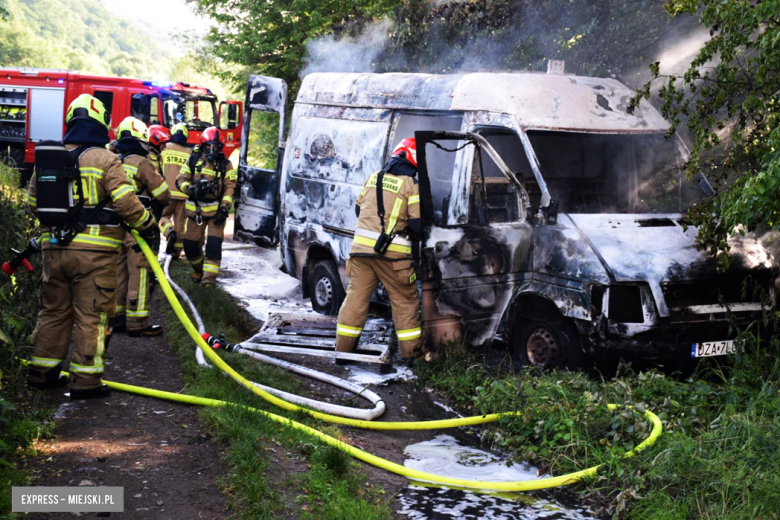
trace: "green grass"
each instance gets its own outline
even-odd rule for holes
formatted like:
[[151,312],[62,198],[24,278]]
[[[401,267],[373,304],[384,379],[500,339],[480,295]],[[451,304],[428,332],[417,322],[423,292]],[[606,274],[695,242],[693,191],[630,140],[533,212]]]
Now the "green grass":
[[[513,454],[516,459],[529,461],[558,475],[605,462],[599,476],[572,487],[598,512],[621,518],[662,519],[711,518],[715,519],[780,518],[780,393],[780,367],[776,343],[770,351],[758,351],[738,356],[727,366],[716,360],[706,362],[692,378],[682,381],[653,370],[638,374],[622,364],[617,376],[609,380],[563,371],[542,374],[529,370],[516,373],[509,368],[488,371],[477,357],[456,348],[444,353],[433,363],[419,368],[420,383],[440,390],[461,407],[482,413],[517,410],[520,416],[504,419],[484,433],[484,439]],[[619,457],[649,435],[650,423],[627,410],[607,412],[606,403],[628,404],[655,412],[664,422],[664,433],[656,444],[630,460]]]
[[[300,517],[335,519],[354,518],[388,518],[392,516],[389,501],[380,488],[370,485],[360,467],[347,455],[314,439],[303,432],[281,426],[260,415],[240,408],[201,408],[201,420],[223,451],[223,458],[230,471],[219,483],[230,498],[229,502],[239,518],[257,519],[266,518],[271,519],[290,514]],[[265,410],[285,416],[339,437],[339,429],[314,420],[301,413],[287,413],[253,395],[216,370],[197,367],[194,354],[194,343],[178,321],[169,305],[165,301],[163,307],[167,320],[167,337],[185,368],[188,394],[225,400]],[[233,342],[244,340],[257,331],[257,324],[229,295],[217,287],[207,289],[189,281],[190,270],[186,262],[177,262],[171,269],[172,275],[193,300],[209,332],[213,335],[224,334],[227,340]],[[229,364],[250,380],[291,392],[302,392],[302,385],[286,371],[258,363],[247,357],[219,351]]]

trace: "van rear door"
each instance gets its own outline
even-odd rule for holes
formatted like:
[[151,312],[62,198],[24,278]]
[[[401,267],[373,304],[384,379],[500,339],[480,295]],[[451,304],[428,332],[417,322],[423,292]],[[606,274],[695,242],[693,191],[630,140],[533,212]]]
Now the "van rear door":
[[253,242],[262,247],[275,247],[279,241],[280,211],[280,198],[279,188],[285,148],[287,85],[284,80],[257,75],[249,76],[245,105],[239,165],[239,185],[235,223],[235,239]]

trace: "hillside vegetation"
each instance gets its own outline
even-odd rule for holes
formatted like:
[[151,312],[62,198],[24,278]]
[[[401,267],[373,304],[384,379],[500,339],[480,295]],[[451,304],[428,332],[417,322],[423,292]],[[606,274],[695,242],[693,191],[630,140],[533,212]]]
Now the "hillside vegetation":
[[168,51],[153,40],[145,31],[114,15],[96,0],[5,0],[3,6],[8,14],[0,32],[0,62],[3,66],[44,67],[74,69],[97,74],[143,77],[165,76],[171,67],[172,57]]

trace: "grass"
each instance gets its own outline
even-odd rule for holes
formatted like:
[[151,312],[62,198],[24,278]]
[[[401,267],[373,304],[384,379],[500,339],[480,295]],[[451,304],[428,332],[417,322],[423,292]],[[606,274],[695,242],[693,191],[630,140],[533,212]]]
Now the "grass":
[[[200,409],[201,420],[223,451],[223,458],[230,471],[219,483],[230,498],[229,502],[239,518],[271,519],[286,515],[301,517],[333,519],[354,518],[375,519],[392,517],[389,501],[380,488],[370,484],[360,467],[345,453],[326,445],[295,429],[282,427],[258,414],[232,407]],[[193,342],[179,322],[168,304],[163,303],[168,325],[166,335],[186,370],[187,393],[244,404],[273,412],[325,431],[337,438],[341,436],[338,428],[325,425],[300,413],[287,413],[269,404],[243,389],[216,370],[197,367]],[[207,289],[189,282],[189,268],[185,262],[176,262],[171,268],[172,275],[195,303],[208,331],[213,335],[224,334],[227,340],[233,342],[245,339],[258,330],[255,321],[226,293],[217,287]],[[302,392],[302,385],[286,371],[258,363],[246,357],[218,351],[229,364],[250,380],[291,392]]]
[[[573,487],[596,512],[619,518],[666,519],[705,518],[729,519],[780,518],[778,459],[780,455],[780,363],[776,342],[770,350],[756,350],[738,356],[727,364],[717,359],[704,362],[693,376],[683,381],[654,370],[637,373],[623,363],[616,377],[608,379],[563,371],[542,374],[529,370],[514,372],[510,367],[488,370],[479,357],[456,348],[444,353],[433,363],[419,368],[420,383],[439,389],[462,408],[482,413],[517,410],[521,415],[505,419],[485,432],[484,440],[557,475],[602,463],[606,464],[596,477]],[[639,410],[650,409],[664,422],[664,433],[658,442],[635,458],[619,458],[649,435],[650,423],[628,411],[607,412],[605,406],[609,402],[635,405]]]

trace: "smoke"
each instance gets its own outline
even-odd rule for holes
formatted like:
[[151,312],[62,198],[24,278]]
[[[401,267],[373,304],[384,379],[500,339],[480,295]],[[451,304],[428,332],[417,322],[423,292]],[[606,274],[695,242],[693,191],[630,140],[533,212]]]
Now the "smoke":
[[377,58],[389,41],[389,36],[392,24],[388,19],[368,26],[358,37],[343,37],[338,39],[333,35],[324,36],[308,43],[306,64],[300,74],[301,78],[308,74],[316,72],[374,72]]
[[[510,2],[430,0],[424,11],[402,13],[399,23],[411,17],[416,20],[411,33],[406,26],[398,28],[393,20],[386,19],[369,25],[356,37],[325,36],[307,43],[306,65],[300,72],[301,77],[314,72],[402,72],[455,73],[459,71],[545,70],[549,59],[565,59],[567,72],[585,76],[614,77],[632,88],[638,88],[650,79],[649,64],[660,60],[662,74],[682,74],[709,35],[694,16],[670,19],[659,2],[640,0],[642,16],[636,16],[636,7],[618,2],[589,0],[578,3],[547,1]],[[592,30],[598,20],[620,20],[619,24],[612,22],[598,30]]]

